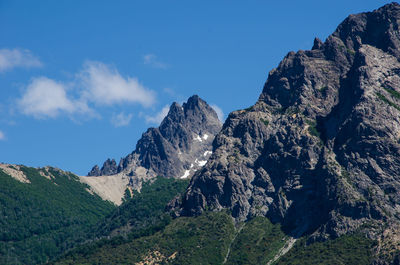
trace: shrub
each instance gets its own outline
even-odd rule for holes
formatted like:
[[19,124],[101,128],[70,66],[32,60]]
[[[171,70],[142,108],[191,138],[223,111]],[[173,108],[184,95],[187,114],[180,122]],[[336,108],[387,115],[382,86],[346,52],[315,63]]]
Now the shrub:
[[311,135],[315,136],[320,138],[320,133],[317,129],[316,126],[316,124],[317,126],[316,121],[310,120],[306,120],[306,123],[309,125],[308,130]]

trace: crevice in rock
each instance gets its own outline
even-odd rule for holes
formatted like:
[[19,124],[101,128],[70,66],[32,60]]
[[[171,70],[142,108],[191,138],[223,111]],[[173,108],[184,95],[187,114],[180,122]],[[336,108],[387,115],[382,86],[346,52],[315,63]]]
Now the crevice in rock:
[[352,112],[354,107],[359,100],[362,94],[361,90],[357,88],[355,84],[353,84],[356,71],[358,67],[358,63],[354,63],[352,67],[341,79],[338,94],[339,92],[339,98],[338,102],[329,114],[325,116],[321,116],[317,117],[317,129],[320,133],[320,137],[322,141],[330,147],[333,145],[332,140],[334,140],[346,119],[350,116]]

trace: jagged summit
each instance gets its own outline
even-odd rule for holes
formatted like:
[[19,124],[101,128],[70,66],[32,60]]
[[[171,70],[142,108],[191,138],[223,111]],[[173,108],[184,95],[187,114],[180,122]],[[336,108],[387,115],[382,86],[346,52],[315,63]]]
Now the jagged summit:
[[95,165],[92,169],[88,174],[88,176],[93,176],[108,175],[112,175],[118,173],[118,168],[115,159],[107,159],[103,164],[102,168],[100,169],[98,165]]
[[213,155],[202,169],[195,174],[176,214],[189,215],[198,215],[206,209],[213,210],[229,209],[237,220],[242,221],[258,215],[267,216],[274,222],[281,222],[294,237],[307,233],[315,239],[338,236],[354,231],[363,231],[380,242],[379,251],[386,254],[397,248],[400,214],[400,36],[400,4],[392,3],[371,12],[352,15],[345,19],[325,42],[315,39],[312,50],[288,53],[276,69],[271,70],[258,101],[251,108],[231,113],[214,142]]
[[199,96],[195,95],[187,100],[182,106],[175,101],[171,106],[167,115],[163,120],[158,128],[149,128],[142,136],[137,143],[135,150],[126,157],[121,159],[118,165],[114,159],[109,159],[105,161],[101,169],[96,164],[87,176],[96,176],[122,174],[129,176],[131,186],[140,188],[141,180],[154,178],[156,176],[179,178],[185,178],[191,176],[195,171],[203,166],[211,154],[211,145],[214,138],[221,128],[221,123],[218,118],[216,112],[203,100]]
[[[362,46],[369,45],[400,59],[400,48],[399,31],[397,19],[400,15],[400,5],[397,3],[390,3],[372,12],[363,13],[349,16],[339,25],[333,34],[328,37],[324,44],[316,37],[312,50],[310,51],[289,52],[279,65],[277,69],[272,70],[261,94],[259,100],[263,101],[269,105],[285,109],[289,107],[297,107],[303,109],[313,115],[320,115],[323,113],[316,113],[317,109],[321,112],[329,111],[332,106],[323,98],[318,95],[312,95],[308,87],[324,88],[324,93],[331,94],[330,91],[337,89],[339,80],[337,78],[347,74],[351,67],[353,66],[354,60],[359,58],[357,51],[359,51]],[[306,101],[315,96],[314,102],[317,106],[307,106]],[[313,74],[319,74],[314,79]],[[308,84],[306,82],[319,82]]]

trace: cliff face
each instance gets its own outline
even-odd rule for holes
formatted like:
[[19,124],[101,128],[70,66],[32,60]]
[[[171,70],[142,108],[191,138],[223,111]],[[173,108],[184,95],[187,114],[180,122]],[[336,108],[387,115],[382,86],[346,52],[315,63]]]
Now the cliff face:
[[120,175],[128,176],[130,185],[135,189],[140,189],[143,180],[153,179],[157,176],[161,176],[170,178],[185,178],[189,177],[197,170],[205,164],[211,153],[211,145],[215,136],[220,130],[222,125],[217,116],[216,112],[203,100],[196,95],[189,98],[188,101],[181,106],[177,103],[172,104],[167,115],[158,128],[150,128],[145,132],[137,143],[136,148],[131,154],[121,159],[118,166],[114,159],[105,161],[101,169],[96,165],[88,174],[89,176]]
[[258,101],[251,108],[231,113],[213,143],[213,153],[207,164],[194,175],[181,204],[180,215],[196,215],[206,210],[229,209],[237,220],[245,220],[258,215],[266,216],[275,222],[282,222],[294,236],[312,232],[315,238],[337,236],[367,226],[377,226],[368,232],[370,236],[393,244],[390,248],[394,249],[399,240],[394,239],[395,230],[400,216],[400,116],[400,5],[393,3],[371,12],[348,16],[324,43],[316,38],[312,50],[306,51],[290,52],[275,69],[271,71]]

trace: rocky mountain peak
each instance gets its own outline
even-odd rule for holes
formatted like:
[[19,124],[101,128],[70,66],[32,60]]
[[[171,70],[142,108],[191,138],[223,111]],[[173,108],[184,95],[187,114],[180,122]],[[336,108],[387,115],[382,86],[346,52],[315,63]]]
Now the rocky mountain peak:
[[400,13],[400,4],[393,2],[382,7],[372,12],[363,13],[349,16],[341,23],[331,37],[332,38],[337,38],[341,40],[347,49],[350,49],[354,51],[359,49],[361,45],[370,45],[376,47],[397,57],[399,57],[400,45],[398,34]]
[[[215,111],[203,100],[196,95],[189,98],[188,101],[181,106],[177,103],[173,103],[168,114],[161,123],[158,128],[150,128],[142,137],[138,142],[135,153],[139,154],[139,159],[145,168],[151,168],[159,175],[171,177],[179,177],[184,176],[198,169],[200,164],[205,163],[200,161],[205,161],[210,153],[212,141],[222,126]],[[154,165],[158,165],[157,169]],[[203,155],[207,152],[206,156]]]
[[[392,3],[374,11],[348,16],[325,42],[315,39],[312,50],[288,53],[278,66],[270,72],[261,94],[255,105],[245,110],[235,111],[229,115],[221,131],[214,140],[213,154],[205,166],[194,175],[190,185],[175,213],[183,215],[197,215],[207,209],[217,211],[228,208],[236,220],[241,221],[260,215],[269,217],[273,222],[281,222],[293,237],[308,233],[316,240],[331,237],[335,237],[354,231],[363,231],[376,240],[386,228],[399,227],[400,213],[400,105],[400,36],[399,32],[400,14],[400,4]],[[391,231],[379,239],[381,251],[386,251],[400,242],[398,232]],[[366,229],[367,225],[376,229]]]
[[215,111],[203,100],[199,96],[195,95],[187,100],[182,106],[175,102],[171,105],[168,113],[158,128],[149,128],[142,136],[137,143],[135,150],[130,154],[124,158],[122,158],[117,166],[115,160],[108,159],[100,170],[98,166],[94,166],[88,175],[94,176],[122,174],[130,177],[130,185],[135,188],[140,188],[142,180],[154,179],[157,176],[180,178],[185,178],[190,177],[193,173],[204,165],[211,154],[212,143],[216,134],[218,133],[222,125]]
[[207,103],[201,99],[198,95],[193,95],[188,99],[186,103],[183,104],[183,106],[186,111],[191,110],[195,112],[195,113],[202,114],[207,107],[209,107]]
[[170,108],[167,115],[163,120],[160,125],[160,127],[163,123],[174,122],[180,122],[183,120],[184,116],[184,111],[182,107],[179,103],[175,102],[170,106]]
[[[312,50],[306,51],[290,52],[282,61],[277,68],[271,71],[259,99],[271,106],[282,109],[293,108],[304,110],[312,116],[325,115],[331,109],[335,102],[331,92],[336,91],[341,84],[339,83],[354,65],[354,59],[358,58],[361,47],[367,45],[374,47],[400,59],[400,40],[399,36],[400,10],[400,5],[396,3],[390,3],[372,12],[351,15],[341,23],[333,34],[329,36],[324,43],[316,37]],[[315,106],[310,105],[308,101],[312,98]],[[315,90],[308,88],[316,88],[320,93],[314,93]],[[326,101],[325,94],[330,100]]]

